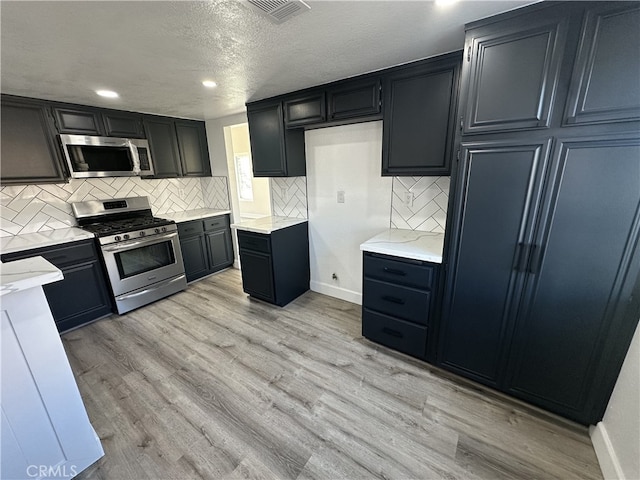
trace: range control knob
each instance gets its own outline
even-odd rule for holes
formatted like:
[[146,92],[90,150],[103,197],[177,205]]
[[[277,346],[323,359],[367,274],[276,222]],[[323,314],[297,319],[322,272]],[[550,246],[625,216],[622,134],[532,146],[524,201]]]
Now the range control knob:
[[159,228],[155,228],[154,230],[156,234],[159,234],[160,233],[160,229]]
[[140,238],[141,237],[145,236],[145,231],[140,231],[139,234]]
[[166,227],[162,227],[162,232],[166,232],[167,231]]
[[118,235],[117,234],[114,238],[115,241],[117,242],[121,240],[121,237]]
[[127,240],[131,237],[127,234],[126,234],[123,236],[125,240]]

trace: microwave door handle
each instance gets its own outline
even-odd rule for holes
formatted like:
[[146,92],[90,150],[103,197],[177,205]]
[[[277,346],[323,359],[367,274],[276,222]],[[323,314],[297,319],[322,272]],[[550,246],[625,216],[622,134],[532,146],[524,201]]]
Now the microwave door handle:
[[132,173],[136,175],[140,175],[141,171],[140,162],[137,147],[130,141],[132,140],[127,140],[127,144],[130,150],[133,162],[133,168]]
[[177,231],[169,233],[144,239],[118,243],[113,245],[101,246],[102,250],[111,253],[115,253],[133,248],[141,245],[157,243],[164,240],[171,239],[178,236]]

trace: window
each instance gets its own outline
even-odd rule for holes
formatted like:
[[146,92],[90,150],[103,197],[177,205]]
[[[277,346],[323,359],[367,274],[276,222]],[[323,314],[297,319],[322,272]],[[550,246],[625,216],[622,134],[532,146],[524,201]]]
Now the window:
[[253,201],[252,176],[252,163],[249,154],[239,154],[234,157],[236,171],[236,175],[239,199],[246,201]]

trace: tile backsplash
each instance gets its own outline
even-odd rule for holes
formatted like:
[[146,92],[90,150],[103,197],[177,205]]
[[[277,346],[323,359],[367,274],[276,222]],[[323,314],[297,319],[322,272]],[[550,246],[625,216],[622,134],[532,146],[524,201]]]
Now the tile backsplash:
[[297,218],[308,218],[307,201],[306,177],[272,177],[270,180],[270,185],[272,208],[272,215],[277,216],[283,216]]
[[447,207],[449,191],[450,177],[394,177],[392,188],[391,228],[405,229],[443,233],[445,229],[447,213]]
[[8,186],[0,186],[0,237],[69,227],[77,224],[72,212],[71,203],[81,201],[95,199],[99,200],[132,196],[148,196],[154,215],[203,208],[229,209],[227,177],[156,179],[145,180],[135,177],[111,177],[96,179],[71,179],[69,183]]

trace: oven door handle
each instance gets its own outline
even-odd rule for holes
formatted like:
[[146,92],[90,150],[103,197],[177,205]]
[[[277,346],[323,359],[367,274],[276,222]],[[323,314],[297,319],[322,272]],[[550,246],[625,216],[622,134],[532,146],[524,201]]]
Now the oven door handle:
[[162,282],[162,284],[131,294],[127,294],[120,296],[116,296],[116,300],[120,301],[141,296],[156,290],[167,286],[180,281],[184,279],[186,275],[180,275],[167,282]]
[[112,253],[116,253],[120,251],[124,251],[138,246],[145,245],[150,245],[162,241],[173,238],[178,236],[178,232],[172,232],[166,234],[150,237],[140,240],[129,241],[101,247],[102,251]]

